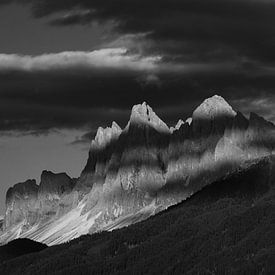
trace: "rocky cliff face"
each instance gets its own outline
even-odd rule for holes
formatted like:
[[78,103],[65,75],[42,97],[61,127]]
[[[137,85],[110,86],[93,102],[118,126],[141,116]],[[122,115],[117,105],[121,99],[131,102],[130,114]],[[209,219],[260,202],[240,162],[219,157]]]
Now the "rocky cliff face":
[[43,217],[47,216],[51,216],[57,213],[61,199],[66,195],[70,193],[75,185],[75,181],[70,178],[66,173],[62,173],[56,174],[49,171],[43,171],[41,175],[41,179],[38,190],[37,201],[39,209],[39,215]]
[[0,216],[0,235],[3,230],[4,217],[2,216]]
[[26,182],[18,183],[7,191],[6,200],[6,211],[4,219],[4,229],[8,230],[15,225],[21,224],[22,232],[41,221],[56,215],[59,208],[59,204],[63,196],[71,192],[74,186],[74,181],[67,175],[65,173],[55,174],[49,171],[43,171],[41,175],[41,180],[39,185],[37,185],[35,180],[27,180]]
[[19,223],[25,220],[31,223],[35,220],[35,212],[37,199],[38,187],[35,180],[28,180],[25,182],[19,183],[15,185],[7,191],[6,200],[6,211],[4,224],[5,228],[8,228],[15,224]]
[[39,186],[32,181],[17,185],[7,192],[7,209],[5,219],[5,226],[6,230],[2,236],[3,241],[15,236],[27,237],[50,244],[60,243],[90,232],[91,233],[101,230],[112,230],[139,221],[187,198],[204,186],[221,177],[265,156],[273,154],[275,146],[275,126],[254,114],[250,115],[248,119],[239,112],[235,112],[229,104],[222,98],[217,95],[204,101],[186,121],[180,119],[175,127],[169,128],[154,112],[146,103],[134,106],[128,123],[123,130],[114,121],[110,127],[98,129],[95,139],[91,143],[88,160],[85,167],[76,183],[64,174],[55,175],[49,172],[43,172]]

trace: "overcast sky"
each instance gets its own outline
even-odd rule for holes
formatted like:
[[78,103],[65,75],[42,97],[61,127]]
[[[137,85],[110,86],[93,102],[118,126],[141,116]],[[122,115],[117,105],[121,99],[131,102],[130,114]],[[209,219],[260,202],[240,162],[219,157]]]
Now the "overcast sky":
[[38,180],[42,170],[65,171],[72,176],[78,176],[85,164],[88,152],[88,146],[98,126],[108,126],[114,119],[122,126],[126,125],[132,105],[145,101],[169,124],[173,124],[180,118],[187,118],[195,107],[205,98],[218,93],[231,103],[235,109],[239,109],[247,114],[252,111],[264,116],[270,120],[275,121],[275,96],[274,91],[275,77],[275,0],[161,0],[157,1],[139,0],[57,0],[1,0],[0,5],[0,170],[1,175],[0,196],[0,215],[4,210],[4,200],[7,187],[32,177]]

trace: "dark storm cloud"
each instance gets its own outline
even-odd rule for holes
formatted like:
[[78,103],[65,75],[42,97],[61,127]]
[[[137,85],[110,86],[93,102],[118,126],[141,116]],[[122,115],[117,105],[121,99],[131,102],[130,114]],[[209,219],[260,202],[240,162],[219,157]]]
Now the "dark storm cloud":
[[[57,67],[51,62],[41,64],[34,58],[36,62],[30,61],[27,66],[20,66],[15,61],[16,67],[12,66],[14,62],[6,62],[6,68],[0,66],[0,131],[5,132],[13,131],[32,134],[47,133],[55,129],[68,128],[84,128],[93,133],[98,126],[110,125],[115,119],[123,128],[129,118],[132,105],[146,101],[154,108],[158,115],[169,124],[173,124],[180,118],[187,118],[198,104],[207,97],[216,93],[222,95],[229,101],[241,103],[244,98],[259,98],[259,91],[263,91],[262,95],[271,98],[275,84],[274,74],[259,74],[253,67],[249,69],[254,72],[249,74],[239,69],[229,68],[223,71],[218,66],[209,71],[209,66],[190,67],[159,63],[157,67],[151,67],[152,63],[149,62],[149,70],[143,70],[148,67],[148,63],[133,63],[131,71],[120,58],[121,65],[114,68],[106,67],[80,66],[78,61],[74,67],[70,62],[68,67],[61,66],[59,61]],[[79,138],[75,143],[87,142],[87,136]],[[242,104],[236,105],[242,108],[249,106]],[[251,112],[256,105],[252,102]],[[143,69],[139,69],[141,65]],[[268,117],[272,117],[269,113]]]
[[132,95],[130,93],[139,93],[141,85],[139,84],[140,78],[144,78],[155,70],[159,57],[144,57],[134,54],[129,54],[125,48],[109,48],[88,52],[66,52],[55,54],[46,54],[38,56],[29,56],[0,54],[0,130],[5,132],[16,131],[33,134],[46,133],[52,129],[61,128],[91,128],[107,123],[110,116],[123,122],[122,115]]
[[[48,17],[50,24],[61,26],[84,24],[95,21],[102,22],[113,22],[114,29],[120,33],[120,37],[108,45],[112,49],[89,52],[70,52],[37,56],[0,55],[0,131],[14,130],[35,132],[39,133],[57,128],[74,128],[85,127],[93,132],[96,126],[110,124],[114,119],[123,127],[128,119],[131,106],[146,100],[166,122],[173,123],[178,119],[190,116],[192,111],[203,99],[216,93],[221,95],[246,112],[248,108],[254,111],[258,102],[274,101],[273,90],[275,83],[275,51],[273,50],[275,41],[275,2],[264,0],[162,0],[155,2],[146,0],[119,0],[115,1],[103,0],[72,0],[60,1],[40,0],[4,1],[29,4],[35,17]],[[264,115],[274,120],[273,108],[266,104]],[[78,142],[86,141],[86,135],[79,138]]]
[[103,0],[98,1],[80,0],[59,1],[45,0],[36,1],[32,0],[14,0],[13,2],[26,3],[30,4],[34,15],[38,17],[53,15],[52,24],[59,25],[85,24],[92,21],[113,21],[117,29],[122,33],[147,33],[155,44],[155,50],[173,58],[180,57],[184,60],[216,60],[246,58],[271,62],[275,61],[274,45],[275,23],[275,2],[270,0],[160,0],[156,3],[145,0],[119,0],[115,1]]

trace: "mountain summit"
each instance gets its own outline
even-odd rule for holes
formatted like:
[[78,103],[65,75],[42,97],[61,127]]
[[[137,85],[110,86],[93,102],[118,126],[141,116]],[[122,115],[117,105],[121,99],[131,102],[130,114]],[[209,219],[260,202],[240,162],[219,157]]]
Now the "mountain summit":
[[98,149],[103,148],[115,138],[120,135],[121,131],[122,131],[120,127],[116,122],[112,122],[112,123],[111,127],[107,127],[105,128],[99,127],[98,129],[95,137],[91,144],[91,148],[96,148]]
[[197,107],[193,113],[193,120],[198,119],[205,119],[205,120],[209,119],[213,119],[219,117],[233,117],[237,114],[236,113],[232,108],[225,100],[223,97],[216,95],[213,96],[203,101],[203,103]]
[[236,115],[236,113],[232,108],[225,100],[225,99],[217,95],[215,95],[203,101],[203,103],[197,107],[193,113],[192,118],[192,125],[193,131],[195,136],[200,137],[210,136],[211,135],[222,134],[226,127],[229,127],[232,123]]
[[159,131],[168,132],[169,130],[168,126],[160,119],[149,105],[145,102],[141,103],[143,104],[134,105],[131,112],[130,119],[130,124],[136,124],[138,125],[143,124],[148,125],[154,128]]
[[25,237],[51,245],[65,242],[85,234],[106,230],[111,230],[132,224],[142,220],[184,200],[191,196],[199,190],[217,180],[235,171],[239,171],[265,157],[273,154],[275,147],[275,128],[273,124],[253,114],[248,119],[239,112],[235,112],[232,108],[222,97],[216,95],[205,100],[194,112],[191,118],[186,121],[180,120],[174,128],[169,128],[145,102],[134,106],[127,126],[123,130],[114,122],[107,128],[99,128],[90,148],[87,163],[78,180],[70,179],[65,173],[55,174],[46,171],[42,173],[40,185],[31,180],[18,184],[8,190],[6,204],[3,231],[0,237],[0,242],[4,243],[15,238]]

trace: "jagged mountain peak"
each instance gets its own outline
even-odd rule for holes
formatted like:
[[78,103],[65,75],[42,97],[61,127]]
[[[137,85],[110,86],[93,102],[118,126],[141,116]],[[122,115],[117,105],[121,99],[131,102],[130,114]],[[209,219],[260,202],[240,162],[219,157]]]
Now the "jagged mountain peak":
[[153,127],[157,130],[160,131],[169,132],[169,129],[167,125],[160,119],[149,105],[145,102],[141,103],[143,104],[138,104],[133,106],[131,113],[130,120],[130,124],[147,124]]
[[120,126],[114,121],[113,120],[111,127],[111,128],[115,130],[120,131],[122,130]]
[[143,120],[148,121],[154,120],[156,115],[153,111],[151,107],[145,102],[141,103],[143,104],[138,104],[133,106],[132,109],[130,119],[130,121],[134,122],[135,121]]
[[187,118],[185,122],[189,124],[190,126],[192,122],[192,117],[188,117],[190,118]]
[[99,149],[104,147],[115,138],[117,138],[120,134],[122,131],[122,130],[119,125],[115,122],[113,120],[111,127],[105,127],[107,128],[99,127],[98,129],[95,137],[91,144],[91,148],[95,148]]
[[170,128],[170,130],[172,133],[176,130],[179,130],[182,125],[186,123],[187,122],[185,122],[181,119],[179,119],[175,126]]
[[179,129],[185,122],[183,120],[179,119],[179,120],[175,126],[176,129]]
[[223,97],[216,95],[213,96],[204,100],[202,104],[197,107],[193,113],[193,117],[192,115],[193,120],[196,119],[212,119],[216,117],[232,117],[236,116],[236,113]]

